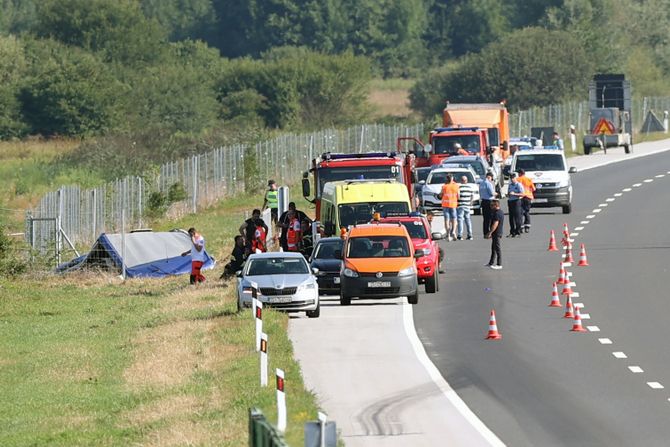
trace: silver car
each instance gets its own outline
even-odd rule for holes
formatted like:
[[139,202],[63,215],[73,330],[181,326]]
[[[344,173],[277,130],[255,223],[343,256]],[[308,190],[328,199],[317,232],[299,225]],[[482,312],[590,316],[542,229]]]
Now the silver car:
[[265,306],[288,312],[305,312],[309,318],[317,318],[320,314],[320,308],[318,284],[313,272],[302,254],[289,252],[271,252],[267,253],[253,254],[247,259],[244,269],[238,276],[238,309],[252,306],[252,282],[258,286],[258,298]]

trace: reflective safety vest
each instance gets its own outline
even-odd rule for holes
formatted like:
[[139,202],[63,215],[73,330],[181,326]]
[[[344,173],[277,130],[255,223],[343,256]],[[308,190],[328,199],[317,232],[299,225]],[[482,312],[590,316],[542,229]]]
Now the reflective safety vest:
[[276,190],[267,190],[266,195],[267,207],[272,209],[273,208],[278,208],[278,191]]
[[442,208],[457,208],[458,203],[459,189],[459,185],[453,181],[452,183],[446,184],[442,186]]
[[300,240],[299,236],[301,228],[300,221],[296,218],[294,218],[290,221],[287,233],[287,245],[289,251],[298,251],[298,244]]
[[522,196],[532,200],[534,197],[535,186],[531,178],[530,178],[525,175],[518,177],[518,182],[522,184],[524,191],[524,195]]
[[267,252],[266,239],[267,234],[264,227],[260,226],[256,226],[253,239],[251,243],[252,253],[254,253],[258,251],[263,252]]

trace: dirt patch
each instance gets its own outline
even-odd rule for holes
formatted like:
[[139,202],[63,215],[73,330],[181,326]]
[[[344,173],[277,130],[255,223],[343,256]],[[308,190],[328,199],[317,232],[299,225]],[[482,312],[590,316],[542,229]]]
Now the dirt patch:
[[192,321],[180,321],[142,330],[136,342],[136,360],[124,373],[124,379],[133,388],[154,387],[163,388],[175,386],[185,383],[192,373],[197,363],[197,349],[194,342],[194,337],[198,329],[199,323]]

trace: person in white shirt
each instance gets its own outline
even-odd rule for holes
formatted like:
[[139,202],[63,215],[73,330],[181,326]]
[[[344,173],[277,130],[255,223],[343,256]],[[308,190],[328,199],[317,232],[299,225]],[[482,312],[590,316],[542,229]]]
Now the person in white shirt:
[[191,238],[191,249],[186,251],[180,255],[183,256],[191,255],[191,267],[190,284],[194,285],[198,283],[204,282],[206,278],[201,274],[201,269],[206,260],[205,249],[205,241],[203,236],[194,229],[196,228],[192,227],[188,231]]

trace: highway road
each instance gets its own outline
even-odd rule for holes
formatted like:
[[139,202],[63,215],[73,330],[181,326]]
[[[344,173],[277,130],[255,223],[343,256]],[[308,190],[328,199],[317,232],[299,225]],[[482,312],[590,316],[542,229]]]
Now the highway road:
[[[520,238],[503,239],[504,270],[494,271],[482,266],[488,259],[490,242],[481,238],[481,218],[474,218],[477,240],[445,243],[448,271],[442,278],[438,295],[421,295],[419,305],[410,307],[402,301],[354,303],[345,309],[333,301],[323,308],[321,321],[291,318],[290,334],[307,383],[319,396],[325,411],[335,418],[347,446],[424,445],[614,445],[668,445],[670,431],[670,351],[664,348],[670,332],[666,319],[670,309],[663,283],[668,274],[670,235],[665,228],[670,215],[670,151],[583,171],[572,176],[575,190],[572,215],[561,215],[559,209],[534,210],[532,232]],[[586,245],[590,267],[570,267],[579,297],[573,301],[583,304],[585,333],[570,332],[573,322],[563,318],[563,309],[549,308],[552,284],[559,272],[560,253],[546,251],[550,228],[559,236],[565,221],[573,233],[576,261],[580,242]],[[623,157],[615,150],[570,161],[582,169]],[[485,341],[490,309],[496,310],[498,328],[504,337],[500,341]],[[669,141],[636,145],[636,154],[670,147]]]

